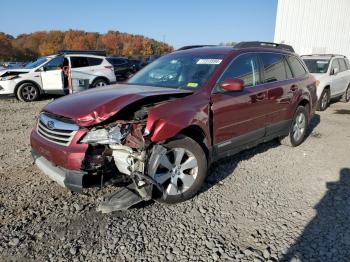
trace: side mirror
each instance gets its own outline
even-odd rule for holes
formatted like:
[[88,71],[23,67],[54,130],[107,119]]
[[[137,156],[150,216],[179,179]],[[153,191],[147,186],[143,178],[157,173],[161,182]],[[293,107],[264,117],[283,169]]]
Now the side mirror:
[[230,91],[242,91],[244,88],[244,81],[240,79],[232,78],[231,78],[224,80],[220,85],[220,86],[223,90]]
[[331,75],[335,75],[339,73],[339,69],[337,68],[333,68],[331,72]]

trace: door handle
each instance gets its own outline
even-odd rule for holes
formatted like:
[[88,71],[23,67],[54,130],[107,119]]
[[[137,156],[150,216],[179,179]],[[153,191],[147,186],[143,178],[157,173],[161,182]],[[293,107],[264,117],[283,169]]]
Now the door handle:
[[292,85],[290,89],[290,91],[295,92],[298,88],[298,86],[296,85]]

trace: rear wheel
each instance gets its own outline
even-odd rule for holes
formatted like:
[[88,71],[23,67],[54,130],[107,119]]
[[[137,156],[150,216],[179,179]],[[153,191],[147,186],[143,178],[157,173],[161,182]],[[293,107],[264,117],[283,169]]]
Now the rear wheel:
[[303,106],[299,106],[296,111],[292,122],[288,136],[285,137],[280,140],[281,144],[293,147],[295,147],[299,145],[304,141],[308,124],[308,110]]
[[92,85],[93,88],[98,87],[102,87],[108,85],[108,82],[104,79],[98,79],[94,81]]
[[349,102],[350,98],[350,85],[349,85],[346,90],[342,96],[341,101],[346,103]]
[[20,85],[18,89],[17,88],[16,96],[20,101],[29,102],[31,102],[37,100],[40,95],[40,93],[39,89],[35,84],[31,83],[25,83],[21,85]]
[[191,198],[199,191],[205,179],[207,172],[207,162],[205,154],[201,146],[189,137],[182,137],[165,144],[164,146],[167,150],[166,154],[164,154],[156,168],[156,172],[154,178],[158,183],[162,185],[165,191],[165,199],[161,196],[160,192],[156,190],[154,196],[157,201],[170,204],[182,202]]
[[317,105],[317,109],[318,111],[322,111],[326,110],[327,106],[328,107],[330,99],[330,90],[328,89],[324,89],[319,100]]

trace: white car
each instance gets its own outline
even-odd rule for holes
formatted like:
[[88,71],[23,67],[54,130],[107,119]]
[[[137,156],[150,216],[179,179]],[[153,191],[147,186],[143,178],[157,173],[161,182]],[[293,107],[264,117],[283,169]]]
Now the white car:
[[348,60],[345,56],[341,55],[323,54],[325,55],[307,55],[301,56],[303,60],[307,66],[311,74],[316,78],[317,82],[317,95],[318,99],[317,110],[324,111],[329,104],[331,98],[340,98],[344,102],[348,102],[350,99],[350,65]]
[[88,54],[85,52],[72,52],[70,53],[62,53],[52,56],[42,57],[26,66],[22,69],[13,69],[0,71],[0,95],[7,95],[14,94],[19,100],[28,102],[36,100],[41,94],[67,94],[68,88],[68,76],[62,70],[68,67],[71,69],[71,76],[74,90],[76,83],[85,85],[87,88],[107,85],[116,82],[113,66],[108,62],[104,56]]

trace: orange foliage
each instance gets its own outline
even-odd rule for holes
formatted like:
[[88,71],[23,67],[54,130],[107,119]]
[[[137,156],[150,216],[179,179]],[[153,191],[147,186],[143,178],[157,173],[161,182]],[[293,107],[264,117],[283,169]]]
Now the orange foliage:
[[92,32],[87,32],[79,30],[70,30],[65,32],[59,31],[43,31],[19,35],[16,39],[10,36],[0,32],[0,60],[29,60],[39,56],[43,56],[57,53],[58,50],[65,49],[99,49],[106,50],[109,56],[110,55],[133,57],[146,57],[155,54],[160,55],[172,51],[172,47],[165,43],[139,35],[134,35],[126,33],[122,33],[117,31],[110,31],[105,34],[101,34]]

